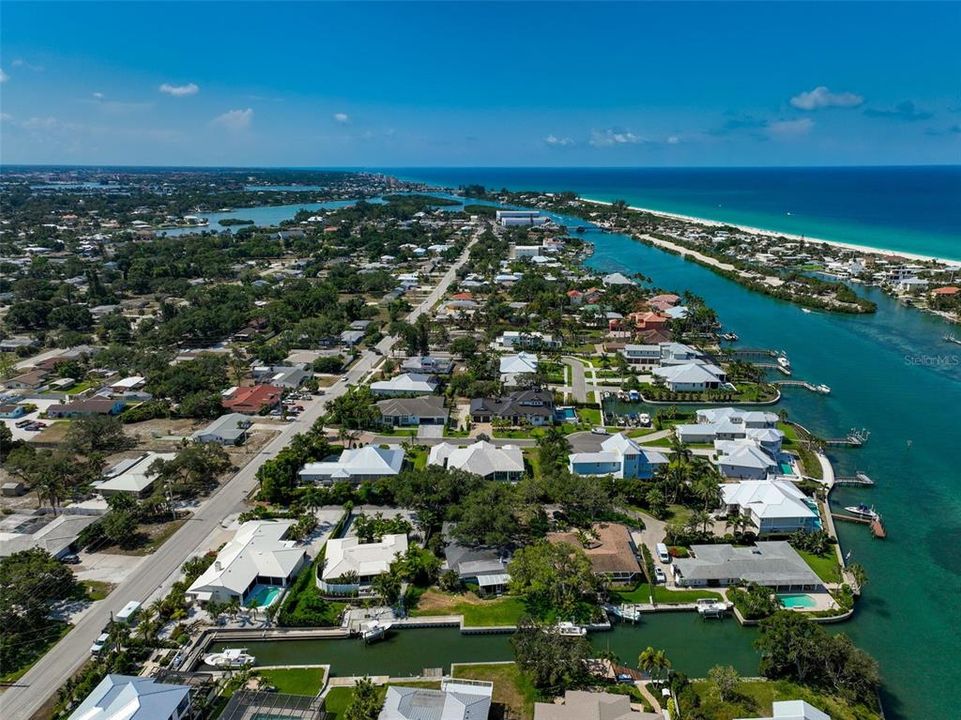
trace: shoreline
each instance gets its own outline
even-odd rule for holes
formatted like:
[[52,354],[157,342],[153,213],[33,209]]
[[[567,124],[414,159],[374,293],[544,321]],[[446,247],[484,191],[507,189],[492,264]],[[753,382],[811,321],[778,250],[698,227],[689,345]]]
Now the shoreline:
[[[637,206],[629,205],[628,209],[664,218],[684,221],[712,227],[733,227],[741,231],[775,238],[782,237],[791,240],[832,246],[846,250],[874,255],[894,257],[923,262],[935,262],[951,267],[961,269],[961,261],[923,254],[890,250],[841,241],[804,236],[733,223],[686,215]],[[613,202],[582,197],[583,201],[592,204],[610,206]]]

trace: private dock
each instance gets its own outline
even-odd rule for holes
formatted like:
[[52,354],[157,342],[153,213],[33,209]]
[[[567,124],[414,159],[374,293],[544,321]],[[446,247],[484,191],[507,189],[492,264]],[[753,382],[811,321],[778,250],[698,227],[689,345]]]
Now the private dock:
[[886,538],[886,530],[882,518],[863,518],[845,514],[841,514],[832,512],[831,515],[833,519],[841,521],[864,525],[868,526],[874,538],[878,539],[882,539]]
[[[830,389],[824,390],[828,387],[824,385],[816,385],[807,381],[799,380],[776,380],[771,382],[771,384],[781,387],[798,387],[806,389],[812,392],[823,394],[829,394]],[[790,375],[790,371],[786,374]]]
[[840,438],[833,438],[824,440],[825,445],[831,446],[854,447],[862,447],[868,440],[870,435],[870,431],[863,429],[852,429],[847,436]]
[[845,486],[872,487],[876,484],[866,473],[859,471],[853,476],[836,476],[834,484],[836,485]]

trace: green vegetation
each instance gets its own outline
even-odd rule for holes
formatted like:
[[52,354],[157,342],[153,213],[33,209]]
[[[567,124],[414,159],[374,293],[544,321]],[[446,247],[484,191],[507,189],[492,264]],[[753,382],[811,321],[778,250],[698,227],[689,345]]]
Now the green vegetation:
[[102,600],[108,596],[115,586],[114,584],[107,582],[95,580],[83,580],[82,585],[86,588],[88,598],[92,601]]
[[821,555],[817,555],[811,552],[799,549],[798,553],[818,576],[824,583],[838,583],[842,582],[841,570],[833,548]]
[[524,615],[530,613],[524,599],[514,596],[506,596],[490,599],[482,599],[471,593],[458,594],[441,592],[430,588],[418,598],[417,606],[409,612],[413,616],[448,615],[463,615],[465,626],[476,627],[516,626]]
[[493,664],[459,665],[453,668],[453,677],[458,678],[493,682],[492,717],[513,718],[520,720],[532,720],[534,705],[537,696],[537,692],[529,677],[524,674],[515,663],[497,663]]
[[844,698],[820,692],[799,684],[785,680],[771,681],[742,680],[737,683],[732,695],[722,699],[718,686],[712,681],[695,681],[690,686],[696,696],[696,705],[693,709],[686,706],[693,698],[686,694],[682,703],[683,717],[695,720],[702,718],[713,720],[732,720],[736,718],[770,716],[773,702],[783,700],[804,700],[828,714],[834,720],[880,720],[880,713],[863,704],[851,702]]
[[308,668],[297,668],[267,669],[258,671],[259,675],[272,687],[278,692],[287,694],[312,696],[317,694],[321,689],[324,677],[324,669],[319,667],[312,667]]
[[[700,599],[721,599],[720,593],[706,590],[670,590],[662,585],[654,585],[654,599],[657,604],[680,604],[693,603]],[[626,591],[617,589],[612,593],[616,600],[624,604],[650,604],[651,586],[647,583],[640,583],[636,588]]]

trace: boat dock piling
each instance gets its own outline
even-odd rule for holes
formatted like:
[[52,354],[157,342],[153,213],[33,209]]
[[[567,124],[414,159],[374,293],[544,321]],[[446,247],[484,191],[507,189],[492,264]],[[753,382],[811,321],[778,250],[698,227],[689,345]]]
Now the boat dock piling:
[[800,387],[816,393],[824,393],[818,386],[806,381],[800,380],[774,380],[771,384],[781,387]]
[[875,483],[866,473],[859,471],[853,476],[839,476],[835,478],[834,485],[846,486],[873,487]]
[[852,429],[847,436],[840,438],[825,439],[824,443],[829,446],[861,447],[867,442],[870,436],[870,431],[863,429]]

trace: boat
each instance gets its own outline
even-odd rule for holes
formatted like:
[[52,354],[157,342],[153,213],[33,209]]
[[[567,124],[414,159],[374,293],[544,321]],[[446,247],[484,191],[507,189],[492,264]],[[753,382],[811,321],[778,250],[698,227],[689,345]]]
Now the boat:
[[639,425],[643,427],[647,427],[651,425],[651,419],[649,414],[643,413],[638,416],[638,421]]
[[801,308],[801,311],[806,314],[810,314],[812,311],[808,308]]
[[736,342],[739,338],[738,334],[731,332],[725,332],[720,335],[720,339],[730,342]]
[[951,343],[961,345],[961,339],[955,337],[950,335],[943,336],[943,340]]
[[203,661],[206,665],[217,668],[239,668],[248,666],[254,664],[256,660],[255,656],[248,653],[246,648],[227,648],[219,652],[209,654],[203,657]]
[[718,618],[723,616],[731,609],[732,605],[730,602],[713,599],[697,599],[696,604],[697,611],[702,617],[711,618]]
[[830,394],[831,389],[828,385],[824,384],[818,384],[816,387],[817,392],[824,394]]
[[383,623],[376,619],[362,624],[360,630],[361,637],[365,643],[375,642],[384,638],[391,625],[390,623]]
[[791,369],[791,364],[788,358],[784,356],[779,356],[777,359],[777,364],[781,367],[785,369]]
[[636,390],[631,389],[628,393],[629,400],[632,402],[636,402],[640,401],[640,393]]
[[871,520],[875,520],[880,518],[880,515],[875,511],[873,507],[869,507],[863,503],[855,506],[848,506],[843,509],[855,516]]
[[566,637],[584,637],[587,633],[586,627],[578,625],[572,622],[564,621],[557,624],[557,625],[547,629],[548,632]]

